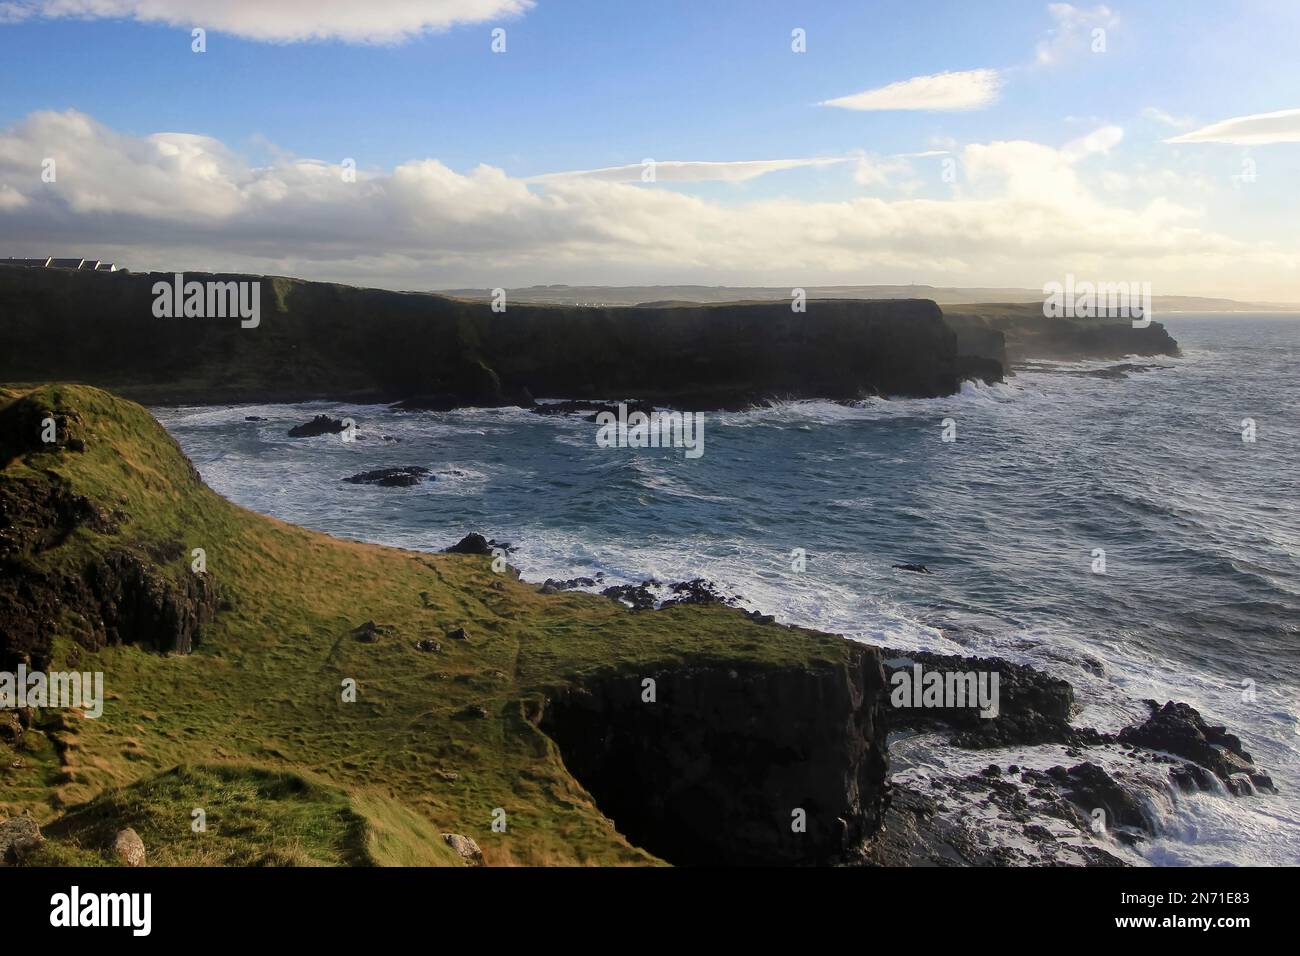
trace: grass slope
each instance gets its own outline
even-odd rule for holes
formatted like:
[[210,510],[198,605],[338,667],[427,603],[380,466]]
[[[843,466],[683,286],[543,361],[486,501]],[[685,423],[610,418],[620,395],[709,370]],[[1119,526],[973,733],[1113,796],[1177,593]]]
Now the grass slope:
[[[478,841],[489,864],[651,864],[658,861],[625,842],[564,767],[556,746],[531,721],[547,691],[611,668],[633,673],[675,663],[740,659],[796,667],[844,660],[848,643],[834,636],[753,624],[735,610],[711,606],[633,613],[609,599],[581,594],[540,595],[535,587],[492,571],[487,557],[412,552],[334,539],[235,507],[196,479],[177,445],[144,409],[93,387],[63,385],[0,391],[0,416],[21,404],[68,418],[86,449],[37,448],[2,465],[0,483],[61,484],[117,516],[117,529],[102,533],[81,525],[57,546],[23,556],[30,570],[78,573],[90,556],[115,548],[182,555],[158,568],[177,581],[190,574],[191,549],[201,547],[225,605],[189,655],[163,655],[127,643],[87,653],[76,640],[87,624],[66,613],[56,626],[53,669],[104,671],[106,701],[98,721],[70,711],[46,712],[11,756],[0,743],[0,817],[29,811],[53,837],[45,862],[82,862],[95,856],[97,827],[135,825],[156,863],[456,864],[437,834],[461,832]],[[351,631],[369,618],[394,628],[376,643],[363,643]],[[209,832],[195,835],[189,825],[195,806],[208,812]],[[421,652],[413,644],[424,637],[440,641],[441,653]],[[490,828],[496,807],[508,814],[505,833]],[[342,701],[344,680],[356,680],[357,701]],[[444,637],[456,626],[467,629],[467,642]]]

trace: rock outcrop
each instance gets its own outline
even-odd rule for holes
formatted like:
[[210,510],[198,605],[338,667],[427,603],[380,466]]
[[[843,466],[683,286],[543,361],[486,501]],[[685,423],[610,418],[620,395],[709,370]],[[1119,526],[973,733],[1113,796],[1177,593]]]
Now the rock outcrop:
[[1104,736],[1089,728],[1076,728],[1069,723],[1075,700],[1071,684],[1027,665],[1016,664],[999,658],[962,657],[925,652],[884,650],[885,665],[892,693],[904,679],[915,681],[914,674],[955,675],[997,675],[995,714],[984,717],[973,699],[958,706],[955,701],[943,701],[949,706],[890,706],[885,717],[891,729],[943,727],[954,731],[953,744],[972,749],[1053,743],[1084,745],[1102,742]]
[[[0,669],[12,669],[19,661],[39,669],[49,664],[52,634],[58,630],[57,622],[70,616],[81,625],[74,632],[79,645],[92,650],[111,644],[134,643],[162,652],[189,653],[204,626],[212,621],[222,602],[211,574],[191,572],[184,547],[177,541],[124,541],[119,532],[128,515],[108,509],[73,490],[56,472],[36,468],[21,479],[0,481]],[[5,463],[21,456],[82,454],[71,442],[87,442],[78,412],[53,404],[48,408],[26,397],[10,404],[0,414],[0,457]],[[87,533],[94,545],[83,550],[75,565],[45,562],[45,555],[59,548],[77,532]],[[201,484],[198,473],[172,442],[166,439],[183,468],[183,481]],[[59,422],[55,443],[42,442],[42,421]]]
[[40,848],[46,842],[37,824],[29,818],[20,816],[5,820],[0,820],[0,866],[20,864],[31,854]]
[[[558,744],[566,766],[629,841],[677,864],[810,864],[837,861],[878,827],[886,800],[885,687],[879,652],[854,645],[841,666],[781,668],[749,663],[696,664],[648,669],[643,673],[612,673],[557,692],[548,700],[537,723]],[[645,699],[651,685],[654,701]]]
[[[1208,725],[1197,711],[1186,703],[1169,701],[1162,706],[1155,701],[1147,700],[1152,715],[1141,725],[1127,727],[1118,734],[1121,742],[1182,757],[1214,773],[1230,790],[1239,795],[1250,790],[1241,783],[1243,776],[1255,788],[1268,792],[1275,790],[1272,780],[1256,768],[1250,754],[1243,749],[1240,739],[1225,727]],[[1184,787],[1196,779],[1185,772],[1174,774],[1174,781]]]

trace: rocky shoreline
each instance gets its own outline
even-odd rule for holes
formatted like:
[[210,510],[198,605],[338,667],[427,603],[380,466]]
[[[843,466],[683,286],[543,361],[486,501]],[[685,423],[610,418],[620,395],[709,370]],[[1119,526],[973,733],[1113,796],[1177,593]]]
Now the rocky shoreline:
[[[1163,787],[1168,796],[1212,790],[1236,798],[1266,797],[1277,792],[1273,782],[1225,727],[1210,725],[1187,703],[1146,701],[1151,716],[1112,735],[1071,722],[1078,709],[1072,684],[1036,668],[995,657],[962,656],[868,647],[879,658],[883,681],[869,681],[883,700],[859,705],[871,708],[872,747],[880,754],[872,777],[860,782],[859,793],[876,792],[879,803],[860,809],[859,826],[837,852],[824,854],[820,861],[863,866],[922,865],[970,866],[1017,865],[1124,866],[1125,861],[1103,847],[1108,838],[1130,847],[1157,834],[1159,825],[1147,808],[1153,787]],[[972,752],[1019,746],[1059,745],[1074,762],[1039,769],[991,763],[978,773],[928,777],[928,792],[890,779],[891,742],[915,734],[936,734],[953,747]],[[985,717],[973,706],[899,707],[889,688],[903,682],[895,678],[915,670],[944,675],[998,674],[998,713]],[[714,604],[741,608],[743,598],[724,595],[703,578],[670,584],[651,579],[636,585],[609,586],[599,593],[638,612],[656,613],[682,604]],[[632,829],[653,843],[660,838],[643,818],[646,809],[628,804],[643,787],[635,782],[645,765],[632,761],[619,776],[586,751],[575,755],[560,744],[583,784],[598,777],[593,793],[611,795],[614,821],[635,819]],[[954,793],[1011,823],[1032,851],[990,842],[982,830],[942,811],[943,797]],[[564,736],[613,749],[607,727],[596,726],[590,689],[580,692],[586,712],[580,727],[566,726]],[[1113,753],[1156,769],[1140,780],[1114,774],[1090,757],[1090,751]],[[601,576],[563,581],[548,578],[540,588],[543,594],[601,586]],[[682,862],[721,862],[719,854],[693,842]],[[757,610],[744,612],[754,621],[787,628]],[[664,735],[642,727],[640,740],[662,740]],[[680,857],[683,851],[675,845],[665,858]]]

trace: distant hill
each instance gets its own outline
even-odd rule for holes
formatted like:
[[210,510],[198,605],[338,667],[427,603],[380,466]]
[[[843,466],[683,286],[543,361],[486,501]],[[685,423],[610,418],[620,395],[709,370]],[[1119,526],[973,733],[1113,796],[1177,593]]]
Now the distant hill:
[[[792,293],[790,287],[744,287],[689,285],[637,286],[590,286],[547,285],[507,289],[507,301],[532,304],[625,306],[632,305],[667,307],[706,303],[788,300]],[[1044,294],[1038,289],[982,287],[965,288],[922,285],[849,285],[843,286],[803,286],[809,299],[928,299],[941,305],[964,304],[1041,302]],[[1248,302],[1229,299],[1191,296],[1157,295],[1152,297],[1155,312],[1202,311],[1242,312],[1300,312],[1300,304]],[[472,301],[488,301],[492,294],[491,289],[445,289],[438,293]]]

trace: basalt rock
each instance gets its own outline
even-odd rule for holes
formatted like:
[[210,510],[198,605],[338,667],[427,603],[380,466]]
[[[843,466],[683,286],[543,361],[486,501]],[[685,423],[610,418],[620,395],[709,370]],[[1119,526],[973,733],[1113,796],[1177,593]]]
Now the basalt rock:
[[[1138,833],[1150,833],[1153,828],[1141,802],[1132,790],[1118,782],[1100,766],[1091,762],[1084,762],[1068,769],[1057,765],[1044,772],[1027,770],[1022,773],[1022,780],[1028,783],[1056,788],[1083,814],[1082,824],[1088,827],[1104,826],[1117,837],[1131,843]],[[1099,809],[1104,816],[1095,815]]]
[[428,469],[416,466],[407,466],[372,470],[341,479],[347,483],[376,485],[382,487],[411,487],[430,479],[431,473]]
[[540,589],[542,593],[553,594],[568,590],[573,590],[584,587],[594,587],[604,576],[604,572],[598,572],[594,578],[590,577],[580,576],[568,579],[557,579],[547,578]]
[[1162,706],[1155,701],[1147,700],[1152,715],[1142,724],[1125,728],[1118,735],[1121,742],[1176,755],[1210,770],[1235,792],[1241,791],[1239,785],[1234,785],[1234,777],[1245,775],[1258,789],[1269,791],[1274,789],[1271,779],[1257,770],[1250,755],[1243,749],[1240,739],[1222,726],[1208,725],[1197,711],[1186,703],[1169,701]]
[[[810,864],[837,861],[880,825],[888,789],[884,713],[885,691],[879,651],[852,645],[842,663],[794,668],[747,663],[698,664],[648,669],[643,673],[606,673],[550,694],[538,718],[539,727],[557,742],[567,768],[591,794],[602,811],[630,841],[671,862],[681,864]],[[656,701],[644,702],[644,678],[655,680]]]
[[942,702],[948,706],[912,706],[912,695],[899,692],[905,706],[890,706],[886,717],[891,729],[945,727],[956,731],[951,743],[965,748],[982,749],[1005,746],[1056,743],[1080,746],[1103,743],[1109,738],[1090,728],[1077,728],[1069,724],[1075,698],[1070,683],[1028,666],[996,658],[963,657],[925,652],[884,650],[885,664],[892,689],[909,688],[916,680],[918,664],[923,682],[925,674],[938,673],[947,681],[948,675],[974,675],[977,682],[983,674],[987,689],[992,690],[992,675],[997,674],[996,716],[984,717],[975,700]]
[[456,544],[443,550],[447,553],[479,555],[491,555],[493,551],[492,544],[483,535],[476,533],[470,533],[465,536]]
[[327,434],[338,434],[344,432],[348,427],[342,420],[332,418],[326,415],[322,414],[314,417],[311,421],[291,428],[288,432],[288,437],[314,437]]
[[657,602],[655,596],[646,584],[636,585],[613,585],[601,591],[602,596],[621,602],[635,611],[653,610]]

